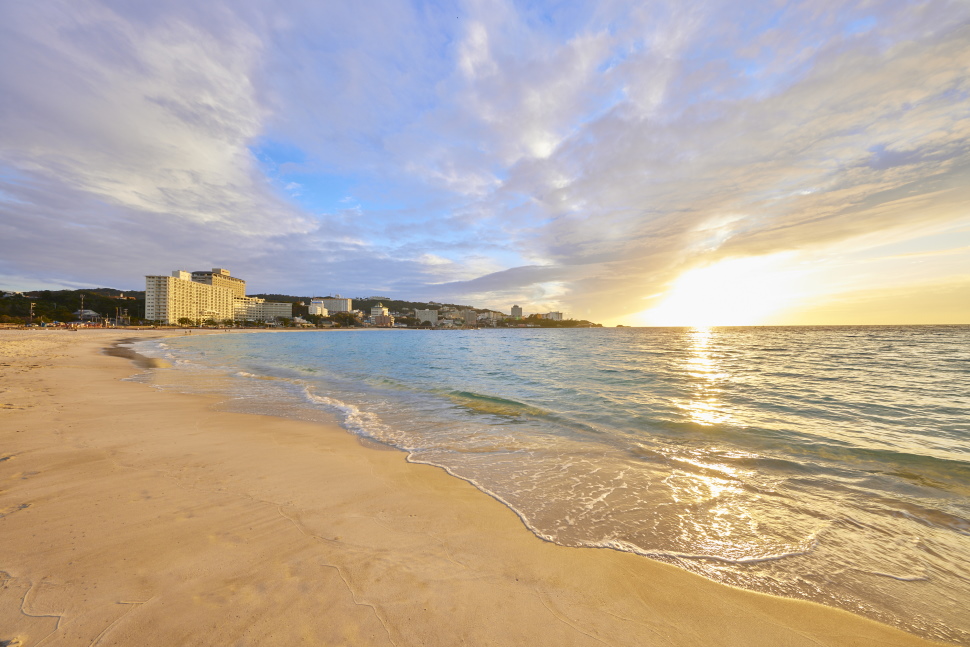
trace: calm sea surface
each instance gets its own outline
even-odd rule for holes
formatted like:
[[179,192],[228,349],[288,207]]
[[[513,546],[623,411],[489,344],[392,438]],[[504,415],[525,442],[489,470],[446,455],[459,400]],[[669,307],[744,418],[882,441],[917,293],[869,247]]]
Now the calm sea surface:
[[155,369],[137,378],[167,389],[225,394],[227,409],[315,420],[336,414],[347,431],[408,451],[411,460],[440,466],[510,506],[534,534],[562,545],[605,547],[644,555],[743,588],[825,603],[932,637],[970,645],[970,326],[920,327],[814,327],[431,331],[375,330],[186,336],[135,344],[140,353],[172,360],[172,369]]

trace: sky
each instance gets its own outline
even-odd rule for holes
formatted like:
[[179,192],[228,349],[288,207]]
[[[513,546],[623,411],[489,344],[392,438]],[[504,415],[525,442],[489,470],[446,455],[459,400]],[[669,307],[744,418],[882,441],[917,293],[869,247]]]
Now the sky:
[[0,12],[0,290],[106,287],[144,290],[144,275],[224,267],[247,281],[249,293],[362,296],[459,303],[509,312],[511,305],[611,324],[686,325],[970,323],[970,3],[963,1],[632,1],[564,2],[448,1],[186,0],[5,0]]

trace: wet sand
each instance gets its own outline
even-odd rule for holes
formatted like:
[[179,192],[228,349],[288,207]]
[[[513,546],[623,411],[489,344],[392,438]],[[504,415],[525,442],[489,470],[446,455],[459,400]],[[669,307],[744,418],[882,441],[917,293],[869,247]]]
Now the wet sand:
[[535,538],[511,511],[466,483],[432,467],[406,463],[404,453],[367,448],[337,426],[218,411],[214,398],[161,392],[123,378],[141,370],[129,357],[102,352],[120,338],[163,336],[166,331],[88,330],[78,331],[0,331],[0,645],[561,645],[903,646],[936,644],[840,610],[734,589],[652,560],[617,551],[560,547]]

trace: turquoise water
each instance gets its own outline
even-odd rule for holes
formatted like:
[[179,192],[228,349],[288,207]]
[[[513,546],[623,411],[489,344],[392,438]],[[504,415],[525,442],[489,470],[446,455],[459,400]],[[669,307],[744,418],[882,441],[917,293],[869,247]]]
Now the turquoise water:
[[412,461],[439,465],[510,506],[534,534],[557,544],[621,549],[668,562],[718,581],[768,593],[812,600],[855,612],[931,637],[970,645],[970,437],[970,326],[916,327],[817,327],[431,331],[370,330],[188,336],[135,344],[143,354],[169,358],[175,365],[139,377],[164,388],[225,394],[227,409],[314,419],[335,415],[350,432],[405,450]]

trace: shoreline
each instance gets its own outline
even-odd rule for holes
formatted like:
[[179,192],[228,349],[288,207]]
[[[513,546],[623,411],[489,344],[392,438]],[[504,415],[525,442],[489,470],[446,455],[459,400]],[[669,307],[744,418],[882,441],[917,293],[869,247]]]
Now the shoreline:
[[78,331],[0,331],[0,642],[24,647],[44,641],[67,645],[258,644],[451,645],[462,643],[481,645],[941,645],[839,609],[737,589],[644,557],[606,549],[562,547],[536,538],[507,506],[441,468],[406,461],[406,452],[375,451],[338,426],[217,410],[215,397],[161,392],[141,383],[120,381],[136,372],[133,353],[102,351],[120,340],[167,337],[164,330],[107,329]]

